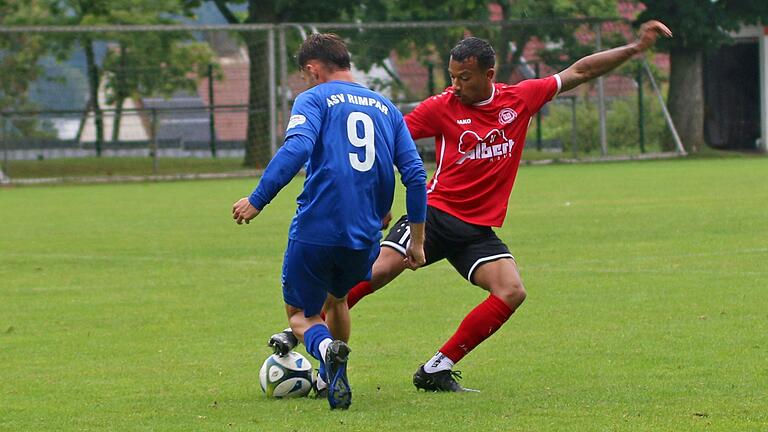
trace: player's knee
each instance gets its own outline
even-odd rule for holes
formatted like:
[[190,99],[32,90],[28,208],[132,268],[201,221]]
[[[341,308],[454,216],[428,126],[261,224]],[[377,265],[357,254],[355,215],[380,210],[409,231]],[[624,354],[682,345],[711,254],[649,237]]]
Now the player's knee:
[[492,289],[492,293],[498,297],[508,305],[513,310],[520,306],[524,301],[527,295],[525,288],[520,280],[516,280],[514,281],[506,281],[494,289]]
[[373,277],[371,281],[371,289],[375,291],[381,288],[390,282],[399,275],[401,271],[391,267],[387,267],[385,268],[381,268]]

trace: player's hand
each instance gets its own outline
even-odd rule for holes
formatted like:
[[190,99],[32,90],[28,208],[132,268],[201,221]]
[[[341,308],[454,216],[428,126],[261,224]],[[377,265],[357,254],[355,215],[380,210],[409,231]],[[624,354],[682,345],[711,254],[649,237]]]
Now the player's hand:
[[390,210],[384,217],[381,222],[381,230],[384,230],[388,228],[390,223],[391,223],[392,217],[392,213]]
[[659,21],[652,20],[646,22],[641,25],[636,43],[637,48],[641,51],[644,51],[653,46],[660,35],[666,37],[672,37],[672,32],[668,27]]
[[406,255],[404,259],[404,262],[407,268],[414,270],[422,266],[426,263],[425,252],[424,254],[423,244],[415,245],[414,246],[414,242],[409,242],[406,251]]
[[260,213],[260,210],[252,206],[249,201],[247,197],[244,197],[233,204],[232,211],[233,219],[240,225],[244,222],[247,224],[255,217]]

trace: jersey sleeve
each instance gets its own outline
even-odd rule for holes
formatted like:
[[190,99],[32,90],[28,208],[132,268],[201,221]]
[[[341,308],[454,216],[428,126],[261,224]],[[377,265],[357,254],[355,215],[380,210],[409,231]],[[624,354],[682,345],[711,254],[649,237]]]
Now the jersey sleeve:
[[249,197],[249,201],[252,206],[257,209],[262,210],[277,194],[298,172],[307,161],[313,149],[314,141],[303,135],[299,134],[295,134],[286,138],[283,147],[282,145],[267,166],[258,185]]
[[559,75],[556,74],[551,76],[539,79],[531,79],[525,80],[517,84],[518,91],[520,96],[524,101],[526,105],[530,110],[532,115],[539,111],[545,104],[556,96],[561,87],[561,81]]
[[408,220],[414,223],[420,223],[425,222],[426,216],[426,172],[408,128],[402,117],[398,117],[395,123],[395,152],[394,163],[400,174],[402,182],[406,188],[406,207],[408,216]]
[[440,112],[439,107],[440,107],[439,98],[444,95],[433,96],[423,101],[410,113],[405,116],[405,120],[408,128],[413,139],[418,139],[436,136],[439,134],[438,128]]
[[302,135],[307,137],[313,142],[317,141],[320,131],[325,107],[313,92],[307,91],[302,93],[297,97],[293,106],[290,119],[286,129],[285,135],[286,139],[294,135]]

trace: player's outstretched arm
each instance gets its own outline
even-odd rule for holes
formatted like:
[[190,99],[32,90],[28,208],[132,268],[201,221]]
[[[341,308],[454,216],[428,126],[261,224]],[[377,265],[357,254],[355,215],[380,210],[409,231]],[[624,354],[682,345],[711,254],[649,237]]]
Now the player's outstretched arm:
[[672,33],[664,24],[658,21],[652,20],[642,24],[636,40],[626,45],[586,56],[577,61],[559,74],[562,83],[561,92],[569,90],[581,84],[604,74],[619,66],[637,54],[643,52],[653,46],[659,36],[671,37]]
[[251,195],[237,201],[232,208],[233,219],[239,224],[247,223],[257,215],[298,172],[308,159],[314,144],[312,140],[302,135],[291,135],[286,141],[267,166],[257,187]]

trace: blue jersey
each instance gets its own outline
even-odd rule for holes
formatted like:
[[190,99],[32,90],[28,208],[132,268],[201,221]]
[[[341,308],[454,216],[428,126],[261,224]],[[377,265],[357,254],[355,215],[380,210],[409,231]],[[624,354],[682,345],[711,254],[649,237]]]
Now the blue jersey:
[[363,249],[380,240],[381,220],[391,208],[394,190],[394,171],[393,166],[397,167],[408,193],[407,202],[409,220],[417,223],[425,220],[426,174],[416,148],[399,110],[386,98],[360,85],[344,81],[330,81],[316,86],[299,95],[295,102],[287,129],[284,145],[266,169],[261,182],[250,198],[250,203],[261,210],[306,161],[306,178],[303,191],[297,199],[298,208],[290,229],[289,238],[306,243]]

